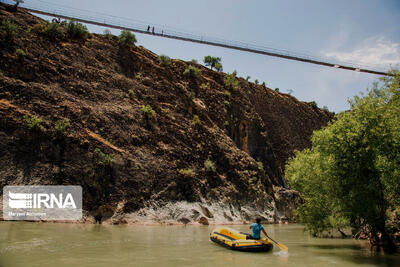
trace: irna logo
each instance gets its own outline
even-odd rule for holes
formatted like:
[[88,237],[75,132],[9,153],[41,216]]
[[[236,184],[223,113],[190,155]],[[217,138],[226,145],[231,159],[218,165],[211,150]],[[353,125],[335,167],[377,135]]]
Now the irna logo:
[[4,220],[80,220],[82,217],[82,190],[81,186],[5,186],[3,189],[3,216]]
[[53,207],[62,208],[77,208],[74,200],[71,193],[67,193],[65,196],[61,193],[58,194],[58,196],[52,193],[48,194],[46,193],[29,194],[31,193],[15,193],[9,192],[9,207],[14,209],[19,208],[55,208]]

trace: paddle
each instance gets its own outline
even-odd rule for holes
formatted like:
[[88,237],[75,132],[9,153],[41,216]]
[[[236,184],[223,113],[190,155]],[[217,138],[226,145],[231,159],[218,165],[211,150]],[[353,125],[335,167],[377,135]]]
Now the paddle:
[[286,252],[288,252],[288,247],[285,246],[285,245],[278,243],[274,240],[268,236],[267,237],[267,238],[274,242],[280,249]]

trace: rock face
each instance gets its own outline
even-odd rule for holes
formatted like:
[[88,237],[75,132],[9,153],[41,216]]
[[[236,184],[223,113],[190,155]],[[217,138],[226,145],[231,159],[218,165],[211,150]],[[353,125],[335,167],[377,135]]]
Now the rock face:
[[[139,218],[146,211],[179,203],[191,203],[204,207],[193,211],[181,210],[157,220],[173,219],[184,223],[200,221],[207,222],[245,220],[258,214],[273,221],[276,211],[273,185],[277,188],[285,187],[283,172],[285,162],[295,149],[302,149],[310,145],[309,139],[312,131],[324,125],[332,118],[331,114],[289,96],[239,78],[240,89],[234,89],[224,84],[224,74],[212,71],[198,64],[175,60],[167,67],[160,63],[156,54],[140,46],[128,48],[119,44],[117,39],[94,34],[84,41],[68,39],[58,41],[45,36],[41,30],[45,22],[21,9],[14,13],[0,8],[0,21],[8,20],[18,25],[18,34],[8,39],[2,31],[0,45],[0,177],[0,186],[38,184],[82,185],[84,194],[84,206],[87,216],[99,222],[126,223],[126,215]],[[200,68],[201,74],[196,77],[188,77],[182,74],[190,65]]]

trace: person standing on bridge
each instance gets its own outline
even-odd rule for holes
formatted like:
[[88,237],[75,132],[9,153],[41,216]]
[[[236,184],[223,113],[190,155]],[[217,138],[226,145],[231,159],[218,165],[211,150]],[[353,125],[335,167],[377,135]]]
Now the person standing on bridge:
[[150,25],[148,25],[147,30],[148,33],[150,30]]
[[156,33],[154,31],[154,25],[152,28],[152,34]]

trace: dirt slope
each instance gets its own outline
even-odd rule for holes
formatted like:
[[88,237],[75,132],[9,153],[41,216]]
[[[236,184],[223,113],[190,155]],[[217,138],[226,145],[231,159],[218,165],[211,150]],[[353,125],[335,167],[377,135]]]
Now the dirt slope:
[[[19,26],[18,35],[10,40],[4,38],[0,43],[0,162],[0,186],[12,184],[81,184],[84,191],[84,209],[97,218],[140,211],[151,203],[159,205],[185,201],[191,203],[223,203],[243,213],[241,207],[249,205],[262,213],[269,211],[276,220],[276,200],[273,192],[284,186],[283,169],[285,162],[295,149],[302,149],[309,146],[312,131],[323,126],[332,118],[331,114],[289,96],[240,79],[240,90],[225,86],[223,73],[212,71],[198,64],[175,60],[167,67],[160,64],[157,55],[141,46],[130,48],[119,45],[118,39],[94,34],[84,41],[71,40],[55,41],[36,31],[42,20],[22,10],[10,13],[0,4],[0,21],[10,20]],[[196,79],[182,74],[190,64],[202,70]],[[56,126],[67,118],[71,125],[64,131],[58,131]],[[142,109],[148,104],[155,111],[154,115]],[[43,121],[32,128],[32,117]],[[23,50],[26,55],[18,55],[17,49]],[[213,166],[206,168],[205,161]]]

